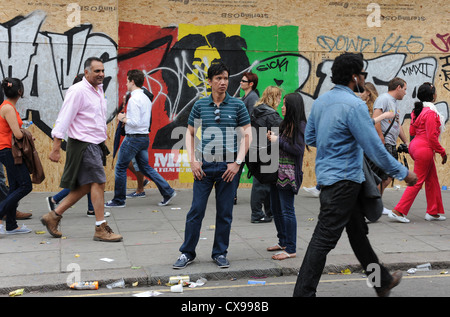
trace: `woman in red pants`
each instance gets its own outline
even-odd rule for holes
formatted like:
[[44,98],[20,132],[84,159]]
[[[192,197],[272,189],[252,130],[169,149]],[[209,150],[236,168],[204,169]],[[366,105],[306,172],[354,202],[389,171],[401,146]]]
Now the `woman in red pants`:
[[389,217],[398,221],[406,223],[410,221],[406,217],[419,191],[424,183],[427,202],[427,207],[425,219],[429,221],[434,220],[445,220],[446,218],[442,215],[444,212],[440,186],[436,170],[434,159],[435,153],[439,153],[442,157],[442,164],[446,164],[447,158],[446,152],[439,142],[439,136],[443,130],[445,122],[443,117],[439,113],[433,103],[436,98],[436,94],[435,87],[430,83],[424,83],[419,87],[417,96],[420,101],[415,103],[415,107],[411,115],[410,135],[415,137],[411,142],[409,148],[409,153],[414,161],[414,171],[417,175],[418,179],[417,183],[413,186],[407,187],[399,202],[389,215]]

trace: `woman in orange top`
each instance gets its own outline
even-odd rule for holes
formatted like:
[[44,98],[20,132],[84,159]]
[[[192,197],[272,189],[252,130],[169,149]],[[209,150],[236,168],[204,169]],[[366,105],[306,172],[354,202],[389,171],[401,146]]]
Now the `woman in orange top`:
[[17,139],[23,138],[23,134],[21,130],[22,121],[15,107],[18,100],[23,96],[24,90],[23,84],[19,79],[13,78],[5,78],[2,82],[1,86],[7,99],[0,105],[0,162],[5,166],[9,185],[9,192],[6,198],[0,204],[0,220],[6,215],[6,229],[0,227],[0,233],[14,234],[28,233],[32,231],[24,225],[19,227],[16,220],[16,211],[19,201],[33,190],[29,171],[25,163],[15,165],[11,150],[12,144],[12,138],[13,134]]

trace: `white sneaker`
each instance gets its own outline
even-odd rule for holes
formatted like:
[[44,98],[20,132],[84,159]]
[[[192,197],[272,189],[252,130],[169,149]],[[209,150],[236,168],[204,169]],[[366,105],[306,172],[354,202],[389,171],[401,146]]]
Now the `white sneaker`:
[[21,226],[23,227],[19,227],[15,229],[10,231],[6,230],[6,234],[8,235],[19,234],[26,234],[31,232],[32,230],[27,227],[24,225]]
[[425,219],[425,220],[430,221],[442,221],[446,220],[446,217],[441,215],[437,215],[440,217],[436,217],[438,218],[432,216],[427,213],[426,212]]
[[388,215],[388,217],[399,222],[405,223],[409,223],[411,221],[408,219],[404,216],[399,216],[394,213],[391,210]]
[[304,187],[303,188],[303,189],[314,197],[318,198],[320,194],[320,190],[319,190],[315,187],[308,188]]
[[385,215],[390,215],[388,214],[392,212],[393,211],[384,207],[383,208],[382,214]]

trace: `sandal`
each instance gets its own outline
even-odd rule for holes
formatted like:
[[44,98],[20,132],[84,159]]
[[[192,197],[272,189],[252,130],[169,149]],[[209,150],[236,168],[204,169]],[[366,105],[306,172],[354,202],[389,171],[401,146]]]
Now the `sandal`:
[[276,244],[272,246],[267,248],[267,251],[276,251],[285,250],[286,248],[287,247],[282,247],[278,244]]
[[275,260],[282,260],[290,258],[294,258],[296,257],[296,253],[292,253],[290,254],[285,251],[281,251],[272,256],[272,259]]

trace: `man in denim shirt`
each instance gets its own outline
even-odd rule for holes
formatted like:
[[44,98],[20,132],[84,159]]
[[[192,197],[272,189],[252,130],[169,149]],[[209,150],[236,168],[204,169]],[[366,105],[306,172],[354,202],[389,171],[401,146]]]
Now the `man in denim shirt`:
[[362,183],[365,179],[362,165],[364,153],[379,167],[400,180],[405,180],[408,185],[413,185],[417,180],[416,175],[403,166],[388,153],[380,140],[367,110],[367,105],[353,91],[363,91],[366,76],[362,54],[345,53],[336,58],[332,67],[332,82],[337,85],[330,91],[322,95],[314,102],[305,132],[306,144],[317,147],[316,162],[316,176],[318,184],[321,185],[319,220],[307,249],[298,277],[293,296],[314,296],[326,261],[326,256],[336,245],[345,227],[353,251],[368,275],[372,273],[376,274],[374,285],[378,296],[388,296],[390,290],[400,282],[402,272],[397,272],[392,275],[380,264],[367,237],[368,229],[358,203],[358,198]]

